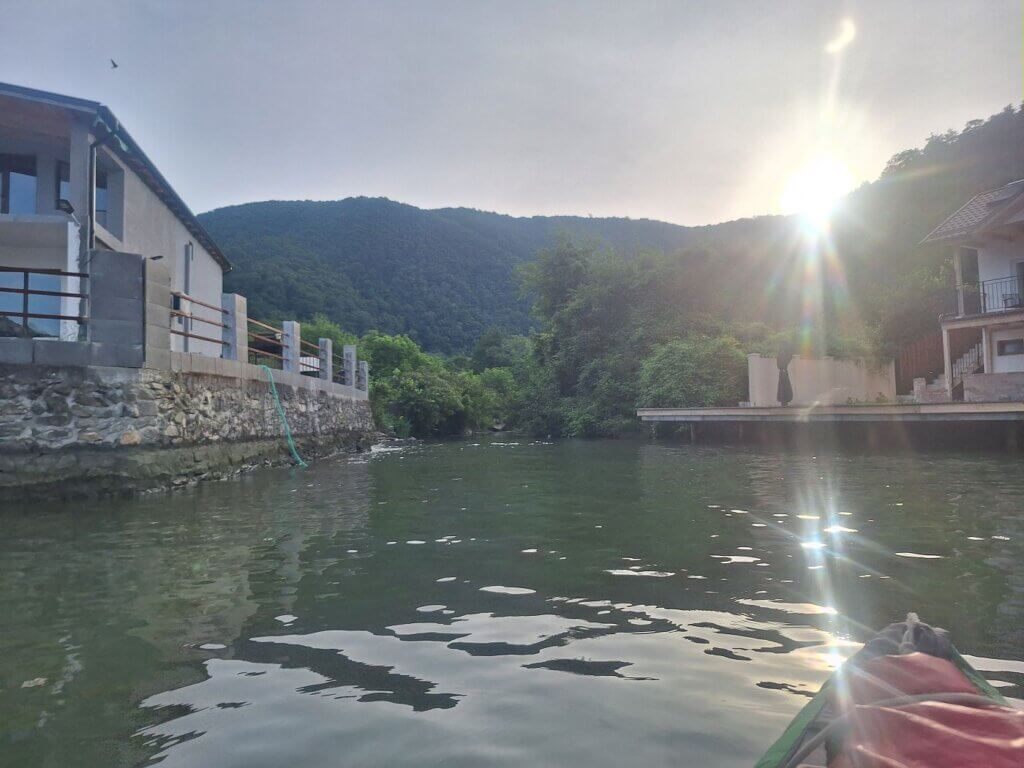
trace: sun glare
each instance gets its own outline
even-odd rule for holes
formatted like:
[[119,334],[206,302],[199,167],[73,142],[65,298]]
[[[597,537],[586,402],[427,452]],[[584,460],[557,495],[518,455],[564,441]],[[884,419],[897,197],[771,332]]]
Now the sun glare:
[[781,201],[782,208],[786,213],[798,213],[812,232],[819,233],[827,229],[831,217],[843,196],[853,188],[855,182],[852,174],[844,164],[831,155],[823,155],[814,158],[790,176],[784,189]]

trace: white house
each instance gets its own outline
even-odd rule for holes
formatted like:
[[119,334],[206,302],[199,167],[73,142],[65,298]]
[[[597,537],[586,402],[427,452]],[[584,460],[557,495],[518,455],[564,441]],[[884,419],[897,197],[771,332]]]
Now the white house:
[[[89,252],[97,248],[139,254],[147,259],[163,259],[171,272],[172,290],[219,308],[223,277],[230,264],[184,202],[111,111],[100,103],[0,82],[0,314],[9,329],[26,300],[20,281],[31,280],[31,288],[68,294],[78,292],[78,278],[65,276],[25,275],[12,269],[30,269],[89,274]],[[33,315],[77,315],[77,300],[74,296],[47,296],[31,295]],[[33,334],[74,338],[76,322],[35,317],[30,324]],[[172,349],[220,356],[220,345],[175,333],[171,338]],[[202,315],[202,306],[183,301],[181,312]],[[177,315],[172,322],[185,331],[193,321]]]
[[1024,179],[976,195],[931,232],[922,242],[948,244],[953,250],[956,280],[956,304],[952,311],[940,318],[943,340],[946,390],[949,398],[976,401],[1024,400]]

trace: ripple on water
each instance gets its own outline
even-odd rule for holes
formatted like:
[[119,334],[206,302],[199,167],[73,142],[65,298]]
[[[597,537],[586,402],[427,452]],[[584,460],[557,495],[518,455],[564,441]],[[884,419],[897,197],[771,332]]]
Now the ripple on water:
[[479,591],[498,594],[513,595],[517,595],[536,594],[535,590],[527,588],[496,585],[480,587]]
[[944,556],[935,554],[931,554],[908,552],[895,552],[894,555],[900,557],[926,559],[943,559]]
[[676,575],[672,572],[649,570],[615,569],[608,569],[604,572],[616,576],[633,576],[659,578],[666,578]]

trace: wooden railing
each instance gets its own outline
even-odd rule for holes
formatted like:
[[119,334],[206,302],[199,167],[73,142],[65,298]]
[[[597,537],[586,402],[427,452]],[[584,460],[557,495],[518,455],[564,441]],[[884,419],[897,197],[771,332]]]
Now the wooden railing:
[[[284,348],[283,344],[284,334],[283,330],[247,317],[247,322],[249,326],[247,336],[247,350],[249,362],[258,365],[266,365],[270,367],[283,368],[284,356]],[[256,327],[259,331],[253,331],[252,326]]]
[[[315,376],[319,375],[320,369],[320,348],[318,344],[315,344],[304,339],[300,339],[299,372],[305,375],[311,375]],[[310,358],[315,359],[316,363],[312,364],[306,361]]]
[[[178,335],[188,339],[195,339],[220,345],[224,343],[222,337],[213,337],[205,334],[213,331],[208,331],[202,334],[193,332],[193,323],[201,323],[222,329],[228,327],[221,321],[226,313],[223,308],[203,301],[178,291],[172,291],[172,308],[170,313],[172,320],[171,334]],[[217,321],[197,314],[196,306],[217,313]],[[182,321],[182,329],[177,329],[172,326],[176,317]],[[183,309],[187,303],[189,311]]]
[[[0,267],[0,283],[9,281],[12,285],[0,285],[0,294],[21,295],[20,309],[14,310],[0,309],[0,317],[20,319],[21,335],[28,336],[48,336],[55,335],[37,328],[33,329],[30,320],[44,320],[74,322],[82,326],[87,322],[87,316],[81,304],[88,296],[87,292],[41,289],[32,287],[32,276],[40,276],[61,278],[88,279],[88,273],[70,272],[53,269],[27,269],[12,267]],[[70,314],[34,311],[32,297],[70,298],[79,300],[79,310],[77,314]]]

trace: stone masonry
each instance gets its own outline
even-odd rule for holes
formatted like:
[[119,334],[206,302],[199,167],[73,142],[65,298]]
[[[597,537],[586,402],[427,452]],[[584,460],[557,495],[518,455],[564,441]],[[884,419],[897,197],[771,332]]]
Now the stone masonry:
[[[230,474],[251,464],[288,459],[282,428],[267,382],[207,374],[145,369],[0,365],[0,495],[51,494],[70,496],[100,492],[131,492]],[[373,427],[368,399],[340,398],[314,388],[282,383],[276,387],[295,438],[309,455],[365,446]]]

